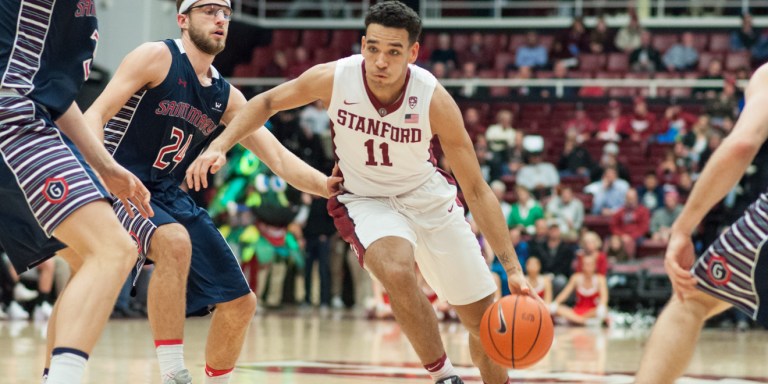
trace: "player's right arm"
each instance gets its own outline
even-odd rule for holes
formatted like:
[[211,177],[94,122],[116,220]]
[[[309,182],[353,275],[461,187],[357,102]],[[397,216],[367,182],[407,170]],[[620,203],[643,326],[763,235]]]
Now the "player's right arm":
[[103,141],[103,129],[108,120],[114,116],[136,92],[146,87],[151,88],[156,86],[163,82],[171,66],[172,58],[170,51],[163,42],[152,42],[141,45],[128,54],[123,60],[110,81],[104,90],[84,114],[87,126],[93,132]]
[[731,190],[741,177],[768,136],[768,72],[768,66],[764,65],[755,72],[746,90],[746,104],[731,134],[724,139],[722,143],[713,154],[698,179],[681,213],[672,226],[670,239],[665,256],[665,265],[675,290],[681,300],[687,294],[695,290],[696,282],[690,271],[694,261],[693,245],[691,241],[691,234],[709,210]]
[[197,164],[193,172],[187,174],[187,183],[194,186],[201,185],[210,169],[212,174],[220,168],[216,164],[221,164],[227,151],[233,146],[264,125],[269,118],[278,112],[295,108],[308,104],[317,100],[322,100],[325,105],[329,105],[332,91],[335,68],[335,62],[331,62],[314,66],[295,79],[289,81],[256,96],[246,103],[222,132],[196,160]]

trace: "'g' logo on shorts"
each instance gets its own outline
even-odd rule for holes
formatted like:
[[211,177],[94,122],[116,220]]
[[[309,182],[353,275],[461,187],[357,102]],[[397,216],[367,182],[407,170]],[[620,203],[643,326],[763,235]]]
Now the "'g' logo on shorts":
[[48,178],[45,183],[43,190],[43,194],[46,200],[51,203],[54,204],[60,203],[65,200],[68,194],[68,185],[63,178]]
[[708,262],[707,273],[712,283],[718,285],[724,285],[729,282],[731,277],[731,273],[730,268],[723,257],[715,254],[713,254]]

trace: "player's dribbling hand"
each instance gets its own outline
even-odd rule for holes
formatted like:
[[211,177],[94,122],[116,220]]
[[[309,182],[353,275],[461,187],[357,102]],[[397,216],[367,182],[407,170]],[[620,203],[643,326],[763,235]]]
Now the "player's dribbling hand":
[[673,286],[674,291],[680,300],[684,300],[687,295],[695,291],[697,282],[690,270],[694,262],[694,247],[691,239],[690,234],[673,229],[670,238],[665,255],[665,268]]
[[329,195],[329,198],[339,195],[345,192],[343,185],[343,178],[339,169],[338,163],[336,163],[334,167],[331,175],[327,179],[327,187]]
[[532,295],[533,290],[524,275],[521,269],[519,269],[513,273],[507,272],[508,285],[511,293],[515,294],[528,295],[533,297],[538,298],[538,295]]
[[112,166],[105,171],[102,171],[99,175],[107,190],[120,200],[131,219],[135,216],[130,203],[135,207],[143,217],[148,218],[154,215],[150,202],[151,194],[137,177],[123,167],[115,162]]
[[186,171],[186,177],[187,187],[191,190],[199,191],[201,188],[208,188],[207,180],[209,170],[212,175],[219,171],[226,162],[226,156],[223,152],[209,148],[199,155]]

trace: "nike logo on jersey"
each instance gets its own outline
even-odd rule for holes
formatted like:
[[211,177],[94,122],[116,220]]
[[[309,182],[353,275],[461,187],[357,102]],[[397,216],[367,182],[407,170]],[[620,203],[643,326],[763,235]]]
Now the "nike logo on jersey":
[[187,85],[187,81],[183,80],[180,78],[178,78],[178,85],[180,85],[184,87],[185,89]]
[[453,211],[454,205],[452,204],[448,210],[449,214],[450,213]]
[[344,100],[344,104],[347,105],[352,105],[359,104],[359,102],[350,102],[346,100]]

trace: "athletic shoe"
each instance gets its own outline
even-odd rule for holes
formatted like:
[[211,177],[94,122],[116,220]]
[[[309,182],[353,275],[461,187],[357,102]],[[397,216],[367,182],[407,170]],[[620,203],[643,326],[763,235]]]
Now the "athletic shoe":
[[28,289],[24,285],[20,283],[16,283],[13,290],[14,299],[19,302],[25,302],[30,301],[38,297],[39,293],[37,291]]
[[340,296],[334,296],[331,301],[331,307],[334,309],[344,309],[345,307],[345,305]]
[[3,320],[8,319],[8,316],[6,312],[0,306],[0,320]]
[[53,308],[50,303],[44,301],[40,304],[35,307],[33,312],[33,316],[32,316],[35,321],[47,321],[51,316]]
[[465,384],[459,376],[454,375],[447,378],[438,380],[435,384]]
[[29,319],[29,313],[23,309],[23,307],[15,301],[12,301],[8,307],[6,311],[9,319],[12,320],[25,320]]
[[192,379],[188,369],[184,369],[175,373],[173,377],[164,379],[163,384],[188,384],[192,383]]

